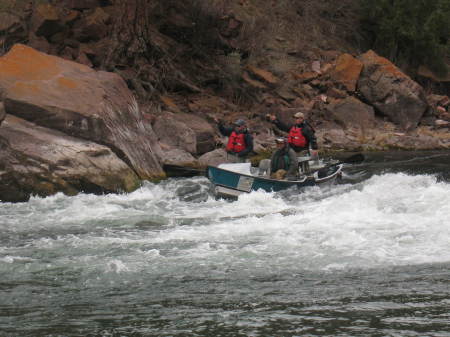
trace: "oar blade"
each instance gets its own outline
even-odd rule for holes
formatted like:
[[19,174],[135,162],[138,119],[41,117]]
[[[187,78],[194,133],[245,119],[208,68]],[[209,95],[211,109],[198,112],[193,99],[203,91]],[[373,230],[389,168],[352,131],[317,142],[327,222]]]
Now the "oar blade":
[[336,167],[337,165],[344,164],[355,164],[363,162],[365,159],[364,155],[360,153],[358,153],[336,163],[329,165],[326,166],[318,171],[318,174],[319,178],[323,178],[329,175],[330,173],[329,169]]
[[341,161],[341,163],[354,164],[363,162],[365,159],[364,155],[360,153],[353,155]]
[[163,169],[168,177],[191,177],[195,176],[204,175],[206,174],[206,169],[204,168],[195,168],[187,166],[183,166],[171,164],[163,164]]

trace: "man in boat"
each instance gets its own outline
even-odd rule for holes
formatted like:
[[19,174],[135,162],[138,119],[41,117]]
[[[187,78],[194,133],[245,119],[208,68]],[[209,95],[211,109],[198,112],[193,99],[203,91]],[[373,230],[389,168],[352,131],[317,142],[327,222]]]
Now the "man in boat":
[[284,138],[277,138],[276,141],[277,148],[275,152],[271,155],[271,177],[274,179],[281,179],[285,178],[289,180],[296,180],[298,173],[298,161],[296,153],[293,149],[289,146],[288,139]]
[[229,137],[228,142],[226,146],[227,156],[227,161],[230,163],[241,163],[245,162],[247,157],[253,150],[253,137],[249,132],[247,128],[246,123],[243,119],[237,119],[232,127],[225,127],[220,120],[218,123],[218,128],[222,135]]
[[312,127],[305,119],[303,112],[298,112],[294,114],[294,123],[290,124],[286,124],[280,120],[275,117],[277,116],[269,114],[265,117],[273,123],[281,130],[289,133],[288,136],[288,141],[290,146],[294,151],[298,153],[303,151],[308,150],[311,157],[316,159],[318,156],[318,149],[317,142],[314,129]]

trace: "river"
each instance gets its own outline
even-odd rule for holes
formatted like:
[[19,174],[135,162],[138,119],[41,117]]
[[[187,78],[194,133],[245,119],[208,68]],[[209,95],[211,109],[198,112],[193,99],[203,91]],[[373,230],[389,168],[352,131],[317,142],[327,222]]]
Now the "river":
[[158,184],[147,183],[134,193],[100,196],[81,194],[72,198],[61,194],[45,198],[34,197],[27,203],[0,203],[0,336],[264,336],[450,336],[450,152],[416,152],[367,154],[364,163],[346,167],[342,183],[324,188],[309,188],[300,193],[292,190],[275,193],[256,192],[242,196],[237,201],[217,200],[211,194],[211,186],[205,177],[169,179]]

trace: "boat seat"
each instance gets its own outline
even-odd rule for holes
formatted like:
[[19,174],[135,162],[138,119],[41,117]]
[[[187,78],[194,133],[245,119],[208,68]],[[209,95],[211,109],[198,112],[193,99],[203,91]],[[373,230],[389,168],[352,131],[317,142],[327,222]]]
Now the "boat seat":
[[270,176],[271,172],[271,160],[269,159],[263,159],[259,162],[258,169],[258,175],[261,176]]

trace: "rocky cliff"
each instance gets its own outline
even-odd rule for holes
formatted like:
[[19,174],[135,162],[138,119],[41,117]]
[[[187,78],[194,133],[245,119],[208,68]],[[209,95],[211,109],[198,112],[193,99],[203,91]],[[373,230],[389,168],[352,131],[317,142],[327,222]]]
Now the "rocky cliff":
[[359,31],[358,0],[318,1],[187,0],[92,0],[18,1],[0,5],[0,44],[2,48],[0,62],[0,201],[24,201],[31,195],[49,195],[60,191],[71,194],[81,191],[98,193],[134,190],[142,179],[159,179],[164,177],[163,164],[198,166],[223,161],[222,140],[213,121],[218,118],[229,121],[239,117],[246,119],[255,138],[256,153],[272,149],[274,136],[283,133],[264,119],[268,112],[288,121],[293,111],[302,110],[316,129],[321,151],[335,150],[434,149],[449,148],[450,101],[444,85],[438,95],[423,87],[388,60],[367,49],[363,35]]

